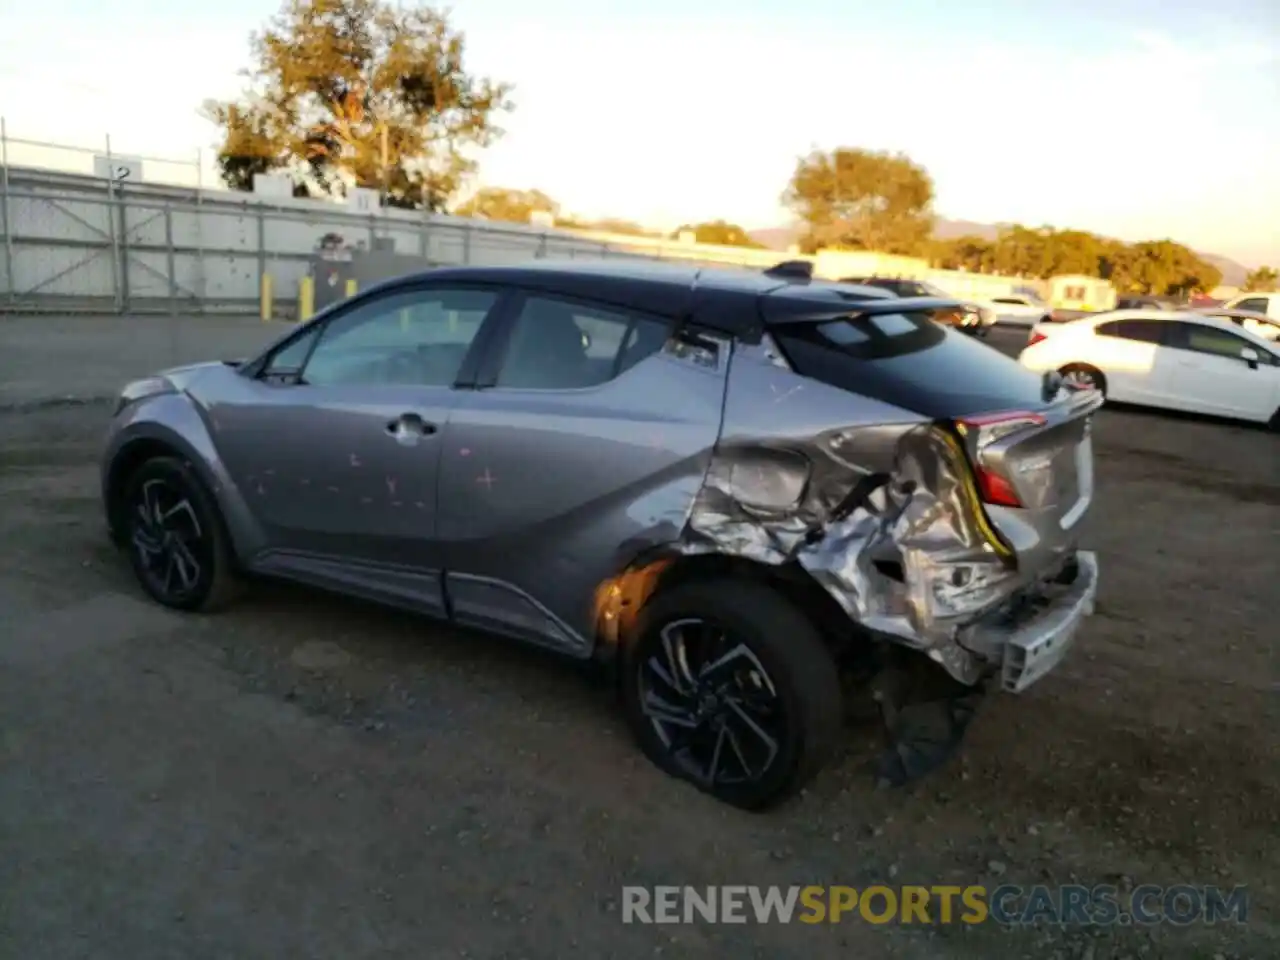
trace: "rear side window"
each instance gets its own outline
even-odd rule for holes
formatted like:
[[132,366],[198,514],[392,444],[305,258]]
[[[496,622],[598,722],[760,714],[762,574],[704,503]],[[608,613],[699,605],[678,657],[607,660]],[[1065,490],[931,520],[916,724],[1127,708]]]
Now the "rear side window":
[[1251,298],[1240,301],[1234,305],[1234,309],[1251,311],[1266,314],[1268,311],[1268,301],[1264,298]]
[[771,332],[798,374],[933,418],[952,418],[1000,410],[1037,408],[1043,405],[1042,377],[995,350],[961,333],[950,331],[934,322],[928,313],[911,312],[817,323],[779,324]]
[[1165,342],[1169,322],[1158,320],[1127,320],[1110,322],[1097,326],[1095,333],[1099,335],[1139,342],[1158,344]]

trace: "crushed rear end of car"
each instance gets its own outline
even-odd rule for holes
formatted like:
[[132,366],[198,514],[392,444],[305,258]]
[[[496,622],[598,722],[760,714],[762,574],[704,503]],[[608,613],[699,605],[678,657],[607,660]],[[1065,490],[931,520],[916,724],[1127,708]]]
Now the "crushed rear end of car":
[[762,345],[736,348],[729,381],[722,439],[685,531],[689,548],[732,553],[765,563],[801,567],[845,612],[853,648],[885,720],[889,746],[880,763],[881,777],[899,783],[931,770],[954,750],[981,694],[993,684],[1019,694],[1051,671],[1069,651],[1079,625],[1092,611],[1098,576],[1097,557],[1079,549],[1079,533],[1093,495],[1092,417],[1102,400],[1094,393],[1069,390],[1053,375],[1041,378],[980,343],[931,322],[934,310],[954,307],[926,300],[873,301],[824,312],[796,302],[772,304],[765,298],[766,332]]

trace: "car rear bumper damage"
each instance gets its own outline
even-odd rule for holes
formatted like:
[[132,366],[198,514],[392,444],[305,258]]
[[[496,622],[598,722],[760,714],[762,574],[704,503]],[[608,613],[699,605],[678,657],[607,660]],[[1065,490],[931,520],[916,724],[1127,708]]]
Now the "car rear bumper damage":
[[1058,575],[1015,599],[1004,608],[961,631],[957,638],[958,645],[988,666],[990,672],[999,669],[1002,689],[1013,694],[1023,692],[1058,666],[1074,644],[1081,623],[1093,613],[1098,582],[1098,563],[1094,552],[1078,551]]

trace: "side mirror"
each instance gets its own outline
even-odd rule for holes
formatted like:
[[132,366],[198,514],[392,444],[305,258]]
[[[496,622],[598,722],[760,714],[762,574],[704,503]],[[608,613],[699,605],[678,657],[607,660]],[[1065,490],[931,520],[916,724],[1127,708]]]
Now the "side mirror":
[[1260,355],[1256,349],[1247,346],[1240,349],[1240,357],[1248,364],[1251,369],[1257,369],[1260,359]]

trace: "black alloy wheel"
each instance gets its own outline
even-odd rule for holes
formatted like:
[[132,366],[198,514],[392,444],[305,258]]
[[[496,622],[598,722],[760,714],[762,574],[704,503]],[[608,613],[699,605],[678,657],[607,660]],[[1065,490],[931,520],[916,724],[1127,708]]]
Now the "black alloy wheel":
[[728,579],[686,583],[658,593],[642,610],[636,634],[624,651],[621,680],[624,711],[642,750],[663,770],[734,806],[754,810],[772,806],[803,786],[829,758],[838,742],[843,715],[839,680],[834,660],[813,625],[802,612],[764,583]]
[[690,618],[667,622],[659,631],[660,640],[643,663],[638,679],[640,706],[658,738],[688,778],[706,789],[749,783],[763,777],[778,757],[788,721],[785,707],[767,670],[745,644],[733,641],[728,630],[702,619]]
[[221,520],[211,498],[188,466],[176,458],[160,457],[145,462],[128,480],[121,509],[126,536],[125,543],[135,575],[148,594],[159,603],[179,610],[211,610],[230,599],[234,576]]

